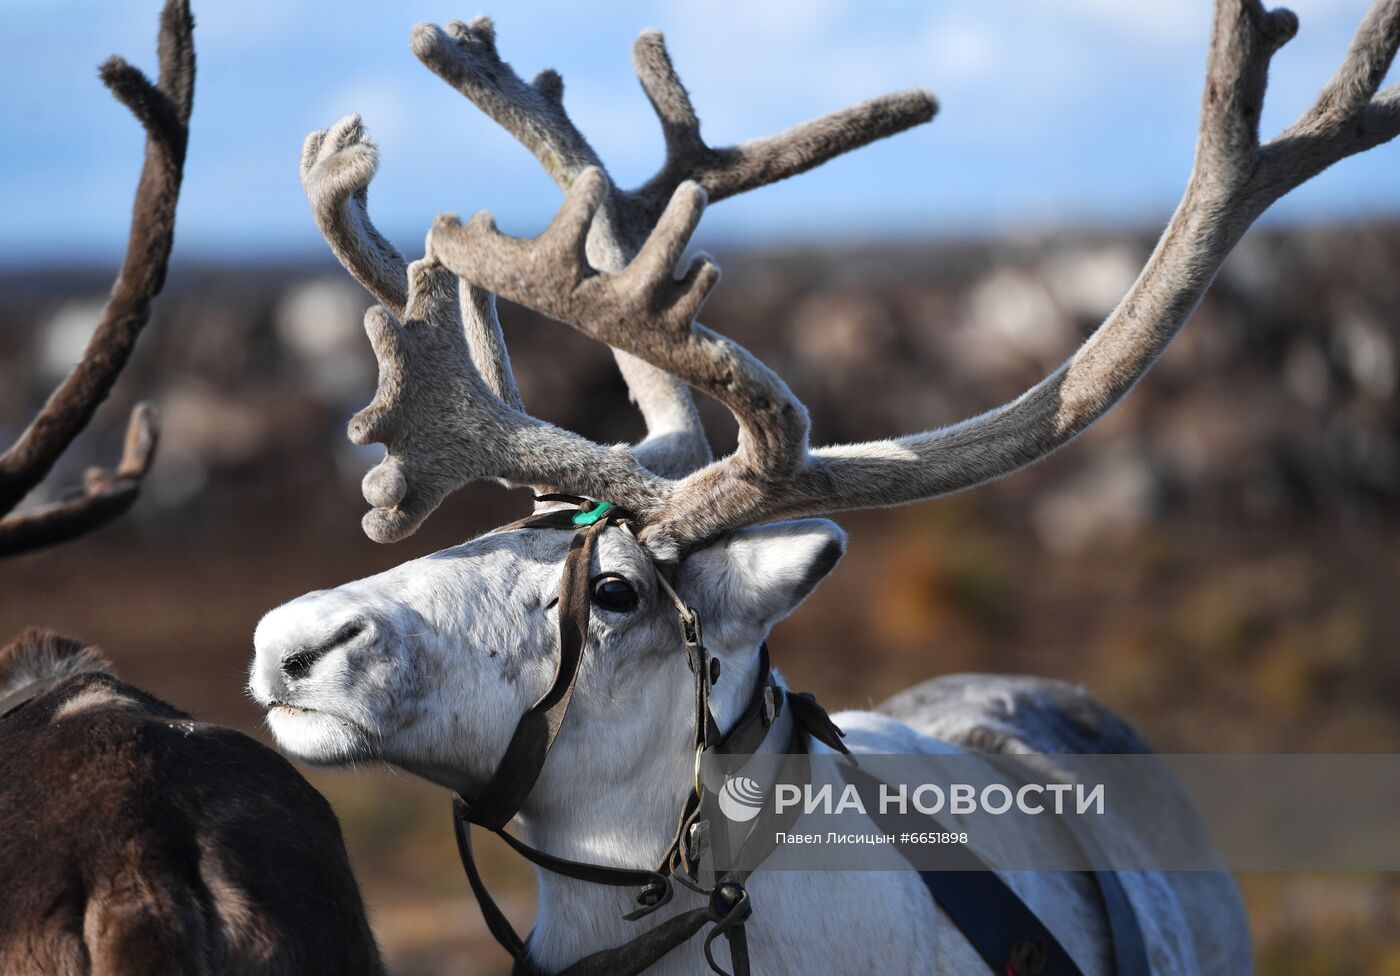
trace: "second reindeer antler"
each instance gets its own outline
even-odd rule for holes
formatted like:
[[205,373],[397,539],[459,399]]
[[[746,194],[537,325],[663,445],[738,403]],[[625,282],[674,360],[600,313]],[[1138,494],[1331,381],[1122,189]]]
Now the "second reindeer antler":
[[713,266],[702,259],[678,282],[671,275],[705,204],[701,188],[682,183],[632,266],[611,274],[588,264],[584,247],[589,215],[605,202],[600,176],[582,175],[550,228],[532,242],[503,237],[482,215],[464,226],[450,218],[438,220],[429,247],[453,272],[501,296],[538,309],[687,381],[724,402],[741,425],[737,452],[682,479],[651,484],[640,494],[626,477],[602,490],[579,483],[576,489],[632,507],[647,525],[641,537],[663,557],[733,528],[777,518],[907,503],[964,489],[1021,468],[1055,450],[1090,425],[1131,388],[1187,320],[1231,249],[1257,217],[1279,197],[1342,158],[1388,141],[1400,133],[1400,84],[1376,93],[1400,43],[1400,0],[1376,0],[1360,26],[1341,66],[1313,106],[1273,141],[1260,145],[1258,130],[1270,57],[1297,32],[1297,19],[1285,10],[1266,12],[1257,0],[1218,0],[1194,168],[1182,201],[1138,279],[1116,309],[1068,361],[1012,402],[956,425],[884,441],[808,450],[806,413],[779,378],[735,343],[690,321],[718,277]]
[[[161,15],[158,46],[159,76],[155,83],[119,56],[113,56],[99,69],[103,82],[146,128],[146,153],[137,188],[125,258],[101,317],[79,363],[58,387],[16,442],[0,458],[0,516],[11,511],[44,479],[109,394],[150,317],[151,304],[164,285],[174,234],[176,207],[182,181],[194,87],[193,21],[187,0],[168,0]],[[157,438],[155,411],[142,403],[131,414],[122,460],[115,471],[89,470],[79,496],[0,520],[0,557],[72,539],[108,522],[131,507],[150,464]]]

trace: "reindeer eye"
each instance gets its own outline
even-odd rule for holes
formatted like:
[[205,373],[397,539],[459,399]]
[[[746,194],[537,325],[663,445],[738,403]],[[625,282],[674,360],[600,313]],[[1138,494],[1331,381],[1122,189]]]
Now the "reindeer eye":
[[596,578],[592,584],[592,594],[593,602],[603,609],[619,612],[629,612],[635,609],[638,603],[637,593],[626,579],[616,575],[605,575]]

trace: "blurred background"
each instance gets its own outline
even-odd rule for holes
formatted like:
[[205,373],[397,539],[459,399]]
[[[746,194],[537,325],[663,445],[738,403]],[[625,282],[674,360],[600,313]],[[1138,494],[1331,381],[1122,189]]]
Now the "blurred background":
[[[1287,198],[1241,243],[1195,318],[1142,385],[1077,443],[1033,469],[974,492],[902,510],[844,516],[851,552],[818,595],[772,639],[777,665],[832,708],[865,707],[929,675],[968,670],[1030,672],[1083,683],[1168,752],[1400,752],[1400,397],[1400,145],[1346,161]],[[1013,397],[1064,358],[1116,303],[1140,267],[1188,174],[1210,17],[1206,0],[1032,0],[869,6],[810,0],[767,3],[616,3],[494,10],[501,53],[525,78],[550,65],[565,76],[567,109],[625,186],[644,181],[661,157],[657,127],[630,70],[629,43],[643,27],[662,27],[714,145],[756,137],[890,89],[927,85],[943,104],[935,123],[713,209],[696,237],[726,271],[704,317],[776,367],[811,408],[817,442],[873,438],[952,422]],[[270,740],[241,688],[257,617],[280,602],[453,544],[524,512],[525,498],[483,485],[457,494],[409,541],[383,548],[361,535],[358,481],[378,453],[349,445],[344,422],[373,395],[374,364],[360,325],[369,298],[328,258],[296,181],[303,135],[358,110],[383,151],[370,207],[382,229],[413,257],[435,212],[492,209],[507,232],[536,233],[559,198],[532,158],[412,58],[406,41],[413,22],[475,15],[439,0],[403,5],[281,3],[196,4],[200,74],[172,277],[114,398],[30,504],[55,498],[89,464],[111,462],[130,403],[153,398],[164,417],[160,458],[134,513],[70,546],[0,563],[0,638],[37,623],[101,643],[128,679],[197,714]],[[95,80],[94,66],[113,50],[149,67],[157,4],[0,3],[0,408],[0,441],[10,442],[82,351],[119,259],[142,145],[138,128]],[[456,865],[445,793],[382,767],[309,774],[339,811],[380,939],[396,973],[505,972]],[[1400,885],[1385,876],[1245,876],[1263,973],[1400,974]],[[528,409],[599,440],[635,439],[642,429],[605,350],[517,308],[501,310]],[[1359,0],[1296,0],[1302,32],[1275,60],[1264,129],[1285,125],[1324,83],[1367,5]],[[491,847],[485,857],[518,923],[529,925],[530,877]],[[708,402],[704,411],[718,450],[733,446],[733,424]]]

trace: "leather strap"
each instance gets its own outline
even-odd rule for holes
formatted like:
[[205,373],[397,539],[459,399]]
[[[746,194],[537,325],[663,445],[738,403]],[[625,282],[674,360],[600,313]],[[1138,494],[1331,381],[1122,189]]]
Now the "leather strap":
[[453,795],[453,825],[460,859],[481,913],[492,935],[518,965],[526,956],[524,943],[487,889],[475,861],[471,844],[471,825],[467,818],[467,805],[460,796]]
[[[923,871],[918,874],[935,900],[997,976],[1081,976],[1081,970],[1058,941],[1001,877],[983,863],[981,867],[950,871]],[[1114,872],[1095,871],[1086,873],[1095,881],[1104,909],[1113,951],[1113,972],[1118,976],[1150,976],[1150,966],[1140,925],[1120,879]]]
[[755,684],[755,689],[745,709],[729,732],[725,733],[714,746],[716,752],[728,755],[751,755],[756,752],[768,733],[769,729],[782,713],[787,696],[783,691],[772,674],[768,648],[766,642],[759,647],[758,679]]
[[[962,844],[940,849],[940,856],[949,864],[946,870],[918,872],[930,895],[997,976],[1082,976],[1082,972],[1059,941],[1026,904],[972,849]],[[868,814],[884,833],[897,834],[910,829],[910,815],[887,812],[878,804],[868,804]],[[865,795],[873,795],[881,782],[861,770],[848,770],[843,774]],[[932,820],[921,813],[915,815],[920,820]]]
[[951,871],[923,871],[918,874],[933,899],[958,928],[996,976],[1082,976],[1082,971],[1055,936],[1000,877],[983,863],[979,866]]
[[1139,922],[1121,880],[1114,871],[1096,871],[1092,874],[1098,886],[1109,928],[1117,976],[1150,976],[1150,968],[1144,936]]
[[[590,601],[589,572],[597,538],[612,520],[607,517],[575,533],[566,557],[559,591],[559,655],[554,678],[549,688],[520,719],[505,752],[490,780],[470,803],[465,803],[464,818],[498,832],[516,816],[540,776],[548,753],[567,715],[587,639]],[[567,511],[542,513],[515,524],[520,527],[572,527],[572,513]]]
[[[709,906],[690,910],[663,922],[658,926],[621,946],[599,951],[579,960],[562,970],[559,976],[634,976],[649,968],[675,948],[688,941],[706,925],[717,921]],[[522,970],[517,960],[516,974],[528,973],[528,969]]]
[[[960,846],[942,849],[941,856],[949,866],[940,871],[919,871],[920,878],[932,897],[997,976],[1082,976],[1082,971],[1056,937],[1003,879],[969,847]],[[1108,926],[1116,976],[1151,976],[1143,932],[1120,878],[1112,871],[1085,871],[1095,884]],[[871,804],[871,818],[887,833],[896,834],[909,829],[907,815],[882,812],[879,804]],[[878,788],[878,781],[862,771],[848,771],[845,775],[864,793]],[[1092,839],[1067,829],[1069,839],[1086,849],[1092,845]]]
[[[703,949],[713,969],[722,972],[713,958],[712,942],[722,935],[729,943],[734,976],[750,976],[744,923],[751,911],[743,885],[749,872],[726,873],[715,886],[716,891],[725,888],[735,893],[732,904],[711,893],[710,905],[683,913],[628,942],[590,955],[565,968],[559,976],[585,976],[640,973],[708,925],[713,926]],[[673,898],[672,870],[692,867],[683,853],[686,847],[685,827],[709,810],[693,797],[686,809],[693,811],[682,823],[658,870],[624,869],[569,860],[533,848],[503,830],[494,831],[516,852],[544,869],[574,879],[609,886],[639,888],[638,909],[624,917],[633,921],[666,905]],[[488,891],[475,863],[470,834],[473,809],[460,797],[454,797],[453,820],[459,855],[490,932],[514,960],[514,972],[523,976],[536,976],[537,970],[529,960],[526,945]],[[722,743],[737,755],[739,744],[759,746],[781,710],[781,692],[771,674],[766,649],[761,652],[761,666],[748,707]],[[766,813],[744,841],[746,863],[757,863],[772,849],[775,831],[790,827],[798,812],[794,809],[782,817],[788,824],[768,822]],[[806,752],[807,728],[795,720],[788,750],[793,754]],[[770,714],[764,700],[774,692],[779,696]],[[759,851],[766,842],[769,849],[761,854],[747,850],[752,843]]]

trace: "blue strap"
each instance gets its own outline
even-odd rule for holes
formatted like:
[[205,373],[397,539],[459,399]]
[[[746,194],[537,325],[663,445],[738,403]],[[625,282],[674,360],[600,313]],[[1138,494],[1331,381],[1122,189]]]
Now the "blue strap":
[[1118,875],[1113,872],[1098,871],[1093,873],[1103,900],[1114,950],[1115,970],[1117,976],[1149,976],[1150,970],[1144,937],[1134,910]]
[[1082,976],[1081,970],[1053,934],[1002,879],[984,866],[982,870],[924,871],[918,873],[930,894],[996,976]]
[[[1080,968],[1054,935],[1017,894],[991,867],[967,846],[940,848],[940,856],[949,867],[941,871],[919,871],[919,876],[937,905],[942,909],[996,976],[1084,976]],[[1120,880],[1113,872],[1087,872],[1095,881],[1101,896],[1113,950],[1115,976],[1150,976],[1143,932]],[[869,816],[887,833],[896,834],[908,828],[907,816],[882,811],[878,805],[871,805]],[[858,769],[844,769],[842,775],[857,782],[859,790],[876,790],[879,780]]]

